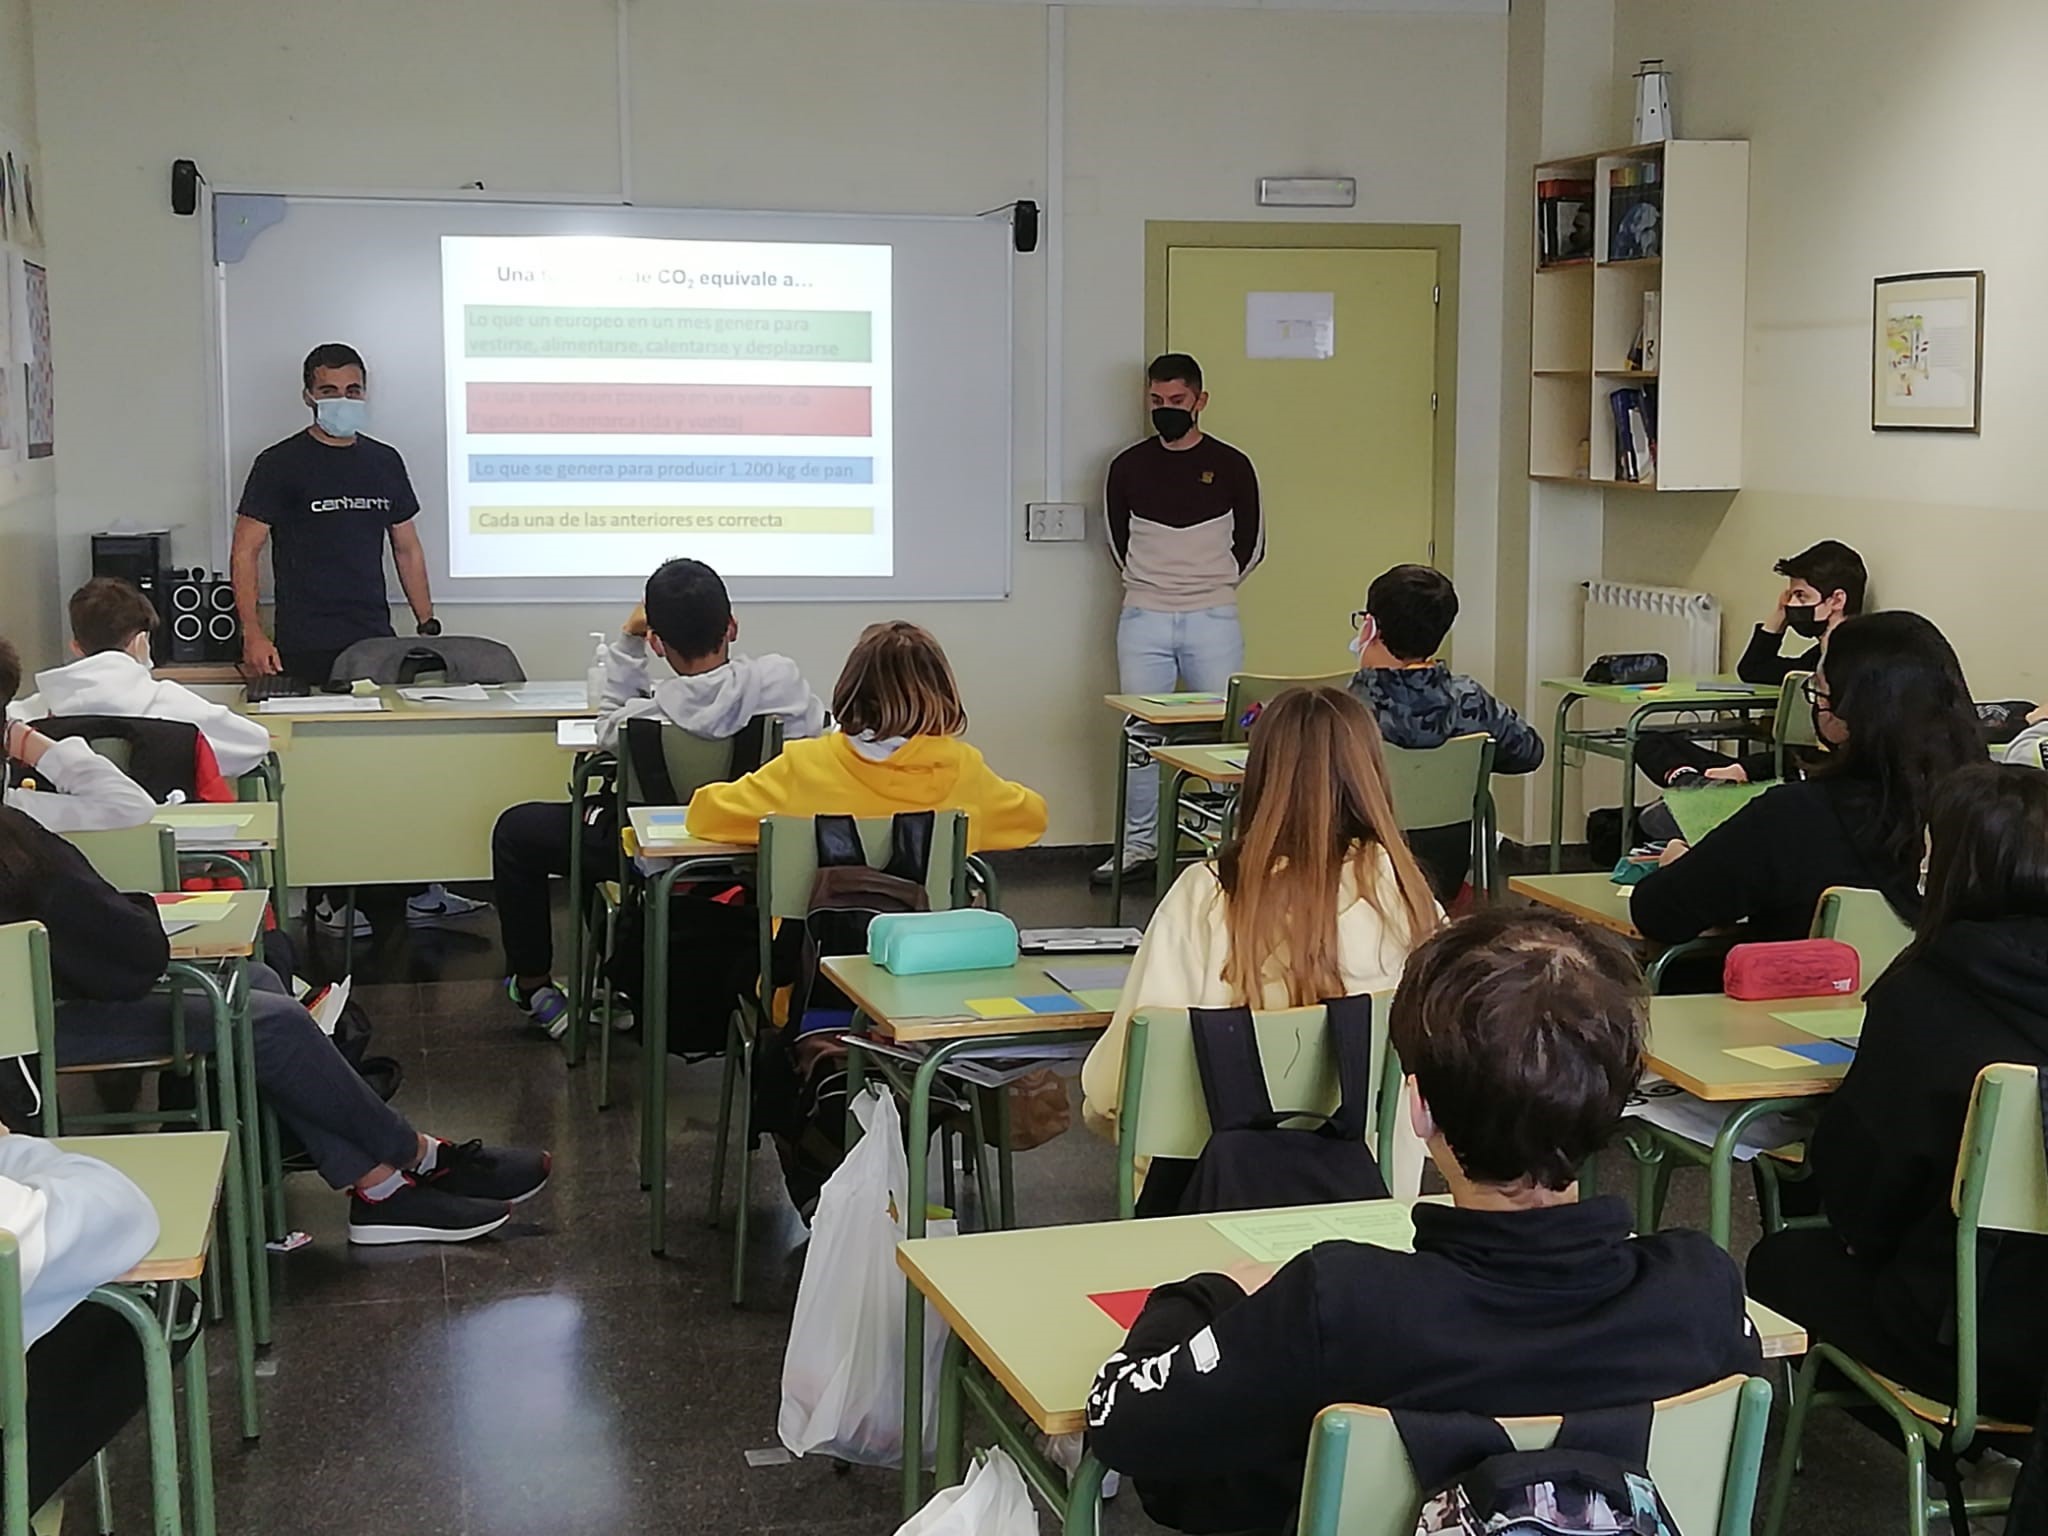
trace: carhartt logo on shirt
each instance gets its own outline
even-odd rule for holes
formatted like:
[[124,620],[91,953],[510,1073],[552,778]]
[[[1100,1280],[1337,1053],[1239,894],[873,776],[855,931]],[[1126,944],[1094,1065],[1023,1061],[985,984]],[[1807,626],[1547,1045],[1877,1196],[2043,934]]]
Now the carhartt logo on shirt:
[[323,513],[347,510],[363,510],[385,512],[391,511],[391,500],[386,497],[367,497],[351,496],[314,500],[309,503],[309,512]]

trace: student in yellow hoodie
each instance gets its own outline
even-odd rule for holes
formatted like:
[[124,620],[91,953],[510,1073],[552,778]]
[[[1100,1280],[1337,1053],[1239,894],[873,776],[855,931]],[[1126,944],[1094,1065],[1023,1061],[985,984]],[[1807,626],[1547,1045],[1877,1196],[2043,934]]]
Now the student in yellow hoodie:
[[734,782],[703,786],[688,804],[687,830],[695,837],[725,843],[754,843],[761,819],[775,815],[846,814],[868,818],[929,809],[966,811],[970,851],[1014,849],[1036,843],[1047,827],[1046,804],[1037,792],[996,775],[976,748],[959,739],[968,721],[949,662],[933,636],[917,625],[898,620],[872,625],[861,634],[838,680],[830,703],[839,730],[814,739],[788,742],[779,757]]

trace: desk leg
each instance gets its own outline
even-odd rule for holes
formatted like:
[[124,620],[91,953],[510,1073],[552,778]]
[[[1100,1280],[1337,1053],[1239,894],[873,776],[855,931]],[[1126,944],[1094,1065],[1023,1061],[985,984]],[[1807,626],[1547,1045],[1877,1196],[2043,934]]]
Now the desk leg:
[[1570,745],[1567,729],[1570,710],[1581,696],[1567,693],[1556,708],[1552,738],[1555,755],[1552,778],[1549,873],[1560,874],[1565,800],[1565,777]]
[[228,997],[234,1027],[242,1133],[240,1144],[247,1169],[245,1185],[251,1207],[251,1276],[255,1345],[267,1349],[272,1338],[270,1278],[262,1208],[264,1177],[262,1149],[262,1121],[255,1070],[252,1020],[246,958],[231,963]]
[[949,1335],[943,1356],[936,1408],[937,1418],[934,1487],[940,1489],[956,1486],[964,1477],[964,1414],[962,1396],[962,1375],[966,1368],[967,1354],[965,1343],[957,1334]]
[[196,1536],[216,1536],[217,1523],[205,1347],[204,1323],[195,1330],[183,1363],[187,1423],[189,1478],[191,1487],[192,1523]]
[[1126,843],[1125,821],[1127,812],[1130,741],[1130,720],[1127,716],[1116,732],[1116,766],[1113,798],[1114,819],[1111,843],[1110,922],[1112,926],[1122,924],[1123,866]]
[[[165,1328],[132,1288],[110,1284],[95,1291],[91,1300],[124,1317],[137,1337],[144,1363],[153,1511],[153,1530],[157,1536],[181,1536],[182,1521],[175,1397],[170,1346]],[[173,1299],[182,1287],[168,1283],[161,1289]]]
[[1730,1247],[1732,1222],[1732,1187],[1736,1148],[1745,1130],[1756,1120],[1764,1115],[1804,1103],[1800,1100],[1760,1100],[1741,1106],[1722,1126],[1713,1143],[1708,1164],[1709,1180],[1709,1233],[1715,1243],[1725,1251]]
[[[667,1159],[668,1038],[670,902],[673,886],[684,866],[679,864],[654,881],[651,892],[649,955],[654,978],[648,1001],[649,1015],[643,1025],[644,1048],[648,1058],[647,1081],[648,1095],[643,1118],[647,1130],[649,1161],[642,1174],[652,1179],[649,1229],[650,1251],[658,1256],[665,1252]],[[736,1229],[743,1250],[746,1226],[746,1192],[743,1188]]]
[[[904,1510],[906,1517],[922,1505],[922,1489],[925,1302],[923,1294],[905,1280],[903,1459]],[[974,1041],[956,1040],[936,1045],[918,1066],[909,1097],[906,1147],[908,1154],[908,1209],[904,1212],[906,1239],[925,1235],[928,1194],[931,1089],[942,1063]]]
[[581,1063],[585,1021],[590,1001],[587,995],[584,952],[586,934],[583,892],[583,822],[586,793],[585,766],[579,754],[570,782],[570,825],[568,885],[571,922],[567,948],[567,966],[569,985],[569,1016],[564,1038],[566,1064],[573,1068]]
[[1178,769],[1170,770],[1163,764],[1154,763],[1160,778],[1156,830],[1157,850],[1155,862],[1155,902],[1163,901],[1171,887],[1176,871],[1180,836],[1178,818],[1179,802],[1189,775]]
[[1631,715],[1625,726],[1621,762],[1622,782],[1621,805],[1621,846],[1624,856],[1633,847],[1637,820],[1635,775],[1639,732],[1645,712],[1639,711]]
[[1092,1454],[1085,1451],[1070,1477],[1063,1523],[1063,1536],[1095,1536],[1099,1526],[1101,1488],[1105,1470]]

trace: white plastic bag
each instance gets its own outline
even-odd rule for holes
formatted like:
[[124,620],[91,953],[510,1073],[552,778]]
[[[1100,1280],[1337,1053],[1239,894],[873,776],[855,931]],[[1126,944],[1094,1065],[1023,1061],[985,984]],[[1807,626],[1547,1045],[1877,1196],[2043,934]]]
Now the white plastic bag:
[[[863,1465],[898,1466],[902,1464],[903,1366],[906,1278],[896,1264],[896,1246],[903,1238],[909,1179],[895,1099],[872,1091],[854,1106],[864,1134],[821,1189],[785,1353],[778,1432],[784,1446],[799,1456],[816,1452]],[[925,1324],[924,1453],[927,1460],[935,1443],[936,1387],[946,1328],[927,1307]]]
[[985,1460],[970,1467],[962,1484],[939,1491],[927,1504],[898,1529],[896,1536],[1037,1536],[1038,1523],[1024,1477],[1012,1459],[998,1446],[987,1451]]

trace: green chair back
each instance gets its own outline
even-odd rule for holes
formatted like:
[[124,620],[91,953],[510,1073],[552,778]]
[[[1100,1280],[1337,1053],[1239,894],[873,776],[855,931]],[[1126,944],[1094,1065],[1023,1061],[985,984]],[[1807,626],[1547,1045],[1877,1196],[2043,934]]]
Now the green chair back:
[[1261,709],[1279,694],[1294,688],[1337,687],[1341,689],[1349,683],[1353,674],[1347,672],[1323,675],[1287,676],[1234,673],[1228,681],[1221,739],[1226,743],[1239,743],[1247,740],[1246,715],[1256,707]]
[[[674,798],[647,785],[637,763],[631,735],[643,722],[638,718],[624,722],[615,751],[619,766],[619,825],[625,825],[628,808],[656,803],[686,804],[696,789],[708,784],[727,782],[735,777],[735,751],[742,737],[710,738],[695,735],[668,721],[647,717],[644,723],[657,729],[660,754]],[[781,721],[775,717],[762,717],[760,761],[765,762],[780,754],[782,743]],[[739,773],[750,771],[759,764],[738,764]]]
[[1457,736],[1432,749],[1405,749],[1389,745],[1382,748],[1391,794],[1401,830],[1411,832],[1470,823],[1472,830],[1471,877],[1475,884],[1491,892],[1498,887],[1495,854],[1495,810],[1490,788],[1494,743],[1482,732]]
[[1992,1063],[1981,1070],[1974,1087],[1952,1192],[1952,1205],[1956,1215],[1957,1317],[1957,1388],[1951,1445],[1959,1451],[1969,1444],[1978,1415],[1978,1234],[1984,1230],[2048,1236],[2048,1162],[2044,1162],[2039,1076],[2036,1067]]
[[[1125,1035],[1123,1073],[1117,1124],[1119,1213],[1128,1219],[1134,1212],[1137,1157],[1196,1158],[1212,1134],[1186,1009],[1143,1008],[1131,1019]],[[1327,1012],[1321,1005],[1253,1013],[1254,1026],[1270,1099],[1276,1108],[1326,1116],[1337,1108],[1341,1095],[1333,1052],[1327,1048]],[[1367,1135],[1383,1168],[1390,1167],[1391,1105],[1398,1101],[1400,1072],[1388,1045],[1387,1022],[1393,991],[1373,993],[1371,1062],[1374,1097],[1368,1108]]]
[[1793,748],[1818,749],[1821,744],[1814,725],[1813,712],[1804,692],[1805,686],[1812,676],[1811,672],[1794,672],[1783,678],[1778,705],[1773,720],[1773,749],[1776,778],[1783,780],[1788,750]]
[[[1732,1376],[1702,1389],[1654,1404],[1648,1468],[1679,1529],[1691,1536],[1748,1536],[1771,1394],[1769,1384],[1760,1378]],[[1377,1407],[1334,1405],[1319,1413],[1312,1431],[1298,1530],[1301,1536],[1413,1536],[1422,1496],[1390,1413]],[[1542,1449],[1554,1440],[1561,1420],[1545,1417],[1500,1420],[1517,1449]]]
[[153,824],[113,830],[71,832],[65,835],[107,883],[122,891],[158,893],[176,891],[179,887],[175,834],[170,827]]
[[1848,944],[1857,951],[1863,987],[1867,987],[1876,980],[1913,939],[1912,930],[1901,920],[1881,894],[1873,890],[1833,886],[1824,892],[1816,909],[1813,937],[1832,938]]
[[38,921],[0,925],[0,1059],[39,1056],[41,1094],[44,1112],[43,1135],[58,1135],[54,1038],[55,1002],[46,928]]

